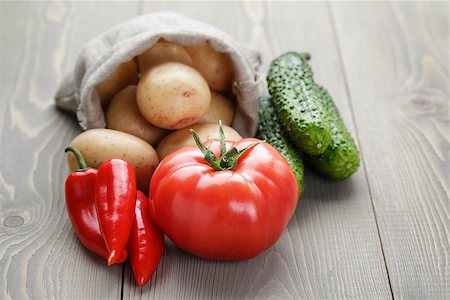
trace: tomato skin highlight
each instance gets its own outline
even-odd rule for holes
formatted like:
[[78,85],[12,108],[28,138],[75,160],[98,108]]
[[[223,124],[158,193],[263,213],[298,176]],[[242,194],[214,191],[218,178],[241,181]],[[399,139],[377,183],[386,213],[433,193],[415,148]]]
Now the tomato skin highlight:
[[[166,157],[157,168],[150,183],[151,213],[159,228],[181,249],[203,258],[218,260],[242,260],[254,257],[271,246],[278,240],[292,215],[298,202],[299,192],[294,173],[280,153],[267,143],[252,138],[234,142],[226,142],[227,151],[234,146],[240,150],[255,142],[258,143],[241,156],[234,170],[217,171],[210,166],[199,149],[194,147],[183,148]],[[220,143],[217,139],[205,143],[218,158],[220,155]]]

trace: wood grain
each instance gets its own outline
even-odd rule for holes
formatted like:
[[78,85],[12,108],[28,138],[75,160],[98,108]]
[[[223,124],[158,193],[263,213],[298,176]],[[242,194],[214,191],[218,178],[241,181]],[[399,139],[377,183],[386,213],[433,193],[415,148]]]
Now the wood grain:
[[[349,182],[335,183],[322,179],[310,170],[306,169],[306,191],[287,229],[275,246],[252,260],[232,263],[201,260],[181,251],[168,241],[168,248],[156,273],[150,284],[142,289],[136,287],[129,268],[125,269],[124,298],[161,299],[241,299],[245,298],[258,299],[330,299],[337,298],[376,299],[389,299],[391,295],[364,171],[363,167]],[[147,13],[164,9],[174,10],[199,20],[207,22],[227,32],[238,40],[253,46],[262,52],[264,61],[261,71],[265,73],[271,59],[288,50],[311,51],[313,58],[312,64],[318,81],[328,87],[335,98],[348,124],[353,124],[345,85],[345,81],[339,60],[327,7],[324,3],[267,3],[259,2],[243,3],[231,2],[209,3],[159,3],[144,3],[143,12]],[[228,12],[218,15],[218,11]]]
[[448,30],[449,26],[448,3],[442,2],[398,3],[339,3],[330,5],[336,24],[338,40],[342,48],[342,57],[347,76],[350,93],[371,191],[394,296],[400,299],[449,299],[450,293],[449,196],[449,123]]
[[[118,299],[122,298],[163,299],[269,299],[445,299],[450,298],[449,233],[449,180],[450,168],[448,90],[448,3],[354,3],[260,2],[184,2],[35,2],[0,2],[0,158],[0,299]],[[167,240],[167,249],[153,279],[143,289],[136,287],[129,265],[107,268],[105,263],[84,249],[75,236],[65,210],[63,187],[67,169],[62,150],[80,130],[73,116],[54,109],[53,94],[63,75],[70,70],[83,43],[114,25],[138,14],[163,10],[176,11],[222,29],[238,40],[259,49],[263,56],[262,74],[266,72],[271,59],[288,50],[310,51],[316,80],[329,89],[362,151],[363,165],[349,181],[331,183],[306,168],[306,190],[291,221],[279,241],[271,248],[252,260],[237,262],[206,261],[183,252]]]
[[[0,97],[2,104],[0,108],[0,277],[0,299],[45,299],[120,298],[122,285],[122,266],[107,268],[105,263],[87,252],[78,241],[71,227],[65,208],[63,188],[67,169],[63,149],[80,130],[71,115],[57,111],[54,105],[53,94],[62,76],[72,68],[76,55],[84,42],[118,22],[137,14],[137,6],[111,3],[101,4],[52,2],[47,3],[15,2],[1,2],[0,7],[0,38],[2,42],[0,49]],[[107,8],[112,9],[108,14],[98,13]]]

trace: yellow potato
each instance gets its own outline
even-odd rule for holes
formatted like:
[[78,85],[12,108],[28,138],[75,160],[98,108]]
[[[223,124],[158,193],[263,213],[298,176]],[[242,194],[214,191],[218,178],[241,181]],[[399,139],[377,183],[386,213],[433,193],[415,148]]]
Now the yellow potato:
[[136,100],[136,86],[132,85],[127,87],[114,96],[106,112],[106,128],[114,129],[131,134],[140,138],[147,142],[153,146],[156,146],[163,137],[169,133],[169,131],[155,126],[147,121],[141,114],[138,108]]
[[[161,160],[170,154],[183,147],[192,146],[196,146],[195,142],[190,131],[190,128],[194,129],[199,136],[202,142],[212,139],[219,139],[219,124],[214,124],[205,123],[203,124],[196,124],[188,128],[181,129],[174,132],[165,137],[157,146],[156,151],[160,160]],[[226,140],[233,141],[237,141],[243,138],[231,127],[223,125],[224,135],[225,133]]]
[[179,62],[191,66],[193,65],[192,60],[189,54],[183,46],[182,46],[164,41],[160,41],[154,45],[154,46],[143,53],[137,57],[137,61],[139,69],[141,73],[145,73],[150,67],[166,62]]
[[95,88],[100,98],[103,109],[107,108],[111,100],[115,94],[127,86],[130,85],[136,84],[138,80],[138,72],[136,63],[134,59],[131,59],[130,61],[120,64],[117,69],[111,73],[109,77],[102,82],[98,84]]
[[[89,167],[97,168],[106,161],[113,158],[119,158],[124,159],[131,163],[135,168],[137,184],[138,189],[146,193],[148,192],[149,182],[154,171],[159,162],[157,155],[153,147],[144,141],[130,134],[110,129],[92,129],[84,132],[73,139],[70,145],[78,149],[82,154],[86,162]],[[78,164],[74,155],[69,152],[67,156],[69,167],[72,172],[78,169]]]
[[220,119],[224,125],[231,125],[234,115],[234,103],[223,95],[213,91],[211,91],[211,103],[209,108],[207,112],[201,117],[197,123],[211,123],[218,124]]
[[192,59],[194,67],[199,71],[206,80],[211,89],[220,92],[224,92],[230,87],[233,76],[233,68],[231,60],[227,54],[218,52],[212,49],[206,41],[186,48]]
[[177,129],[184,128],[195,123],[205,114],[209,107],[211,98],[211,94],[208,85],[202,76],[193,68],[181,63],[171,62],[158,65],[150,69],[144,73],[137,86],[137,104],[142,115],[151,123],[161,128],[170,129]]

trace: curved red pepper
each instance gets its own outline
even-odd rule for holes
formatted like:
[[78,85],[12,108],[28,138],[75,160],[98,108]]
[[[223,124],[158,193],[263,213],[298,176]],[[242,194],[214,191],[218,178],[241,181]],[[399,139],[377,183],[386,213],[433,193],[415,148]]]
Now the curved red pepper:
[[[70,220],[80,242],[88,249],[92,252],[106,259],[108,258],[109,254],[100,231],[95,204],[95,188],[98,172],[96,169],[88,168],[80,152],[72,147],[68,147],[65,152],[72,151],[79,162],[80,169],[68,176],[65,183],[65,194],[66,206]],[[127,258],[127,252],[123,251],[121,256],[118,262],[123,263]]]
[[148,200],[144,194],[140,191],[137,192],[135,211],[135,217],[133,222],[127,247],[130,257],[130,261],[136,282],[140,286],[144,286],[150,279],[154,273],[158,265],[164,250],[164,238],[162,232],[152,223],[150,216],[150,210]]
[[125,250],[130,233],[132,223],[134,216],[134,212],[136,197],[136,178],[133,166],[125,160],[119,159],[111,159],[100,166],[98,170],[98,176],[95,191],[95,201],[100,228],[101,232],[109,253],[108,264],[111,265],[117,262],[120,258],[120,254]]

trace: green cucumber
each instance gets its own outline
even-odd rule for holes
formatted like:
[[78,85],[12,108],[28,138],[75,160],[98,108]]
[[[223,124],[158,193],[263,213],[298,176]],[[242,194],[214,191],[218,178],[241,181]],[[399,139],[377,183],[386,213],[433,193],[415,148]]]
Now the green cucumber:
[[304,183],[303,179],[304,173],[304,168],[300,153],[287,137],[285,134],[281,124],[280,124],[270,98],[264,96],[259,98],[259,122],[257,136],[259,139],[264,140],[281,153],[291,167],[296,177],[300,193],[302,193],[304,189]]
[[360,158],[358,149],[354,140],[345,125],[339,113],[339,112],[327,90],[321,86],[315,84],[313,90],[319,95],[323,105],[331,120],[332,136],[330,144],[324,153],[316,156],[306,155],[305,160],[309,163],[320,173],[330,178],[338,180],[344,180],[356,172],[360,164]]
[[311,155],[317,155],[323,153],[329,145],[331,140],[331,127],[330,120],[316,92],[313,88],[314,84],[313,74],[311,68],[308,63],[310,56],[306,53],[288,52],[273,60],[268,71],[267,81],[273,104],[277,114],[287,134],[295,145],[304,152]]

